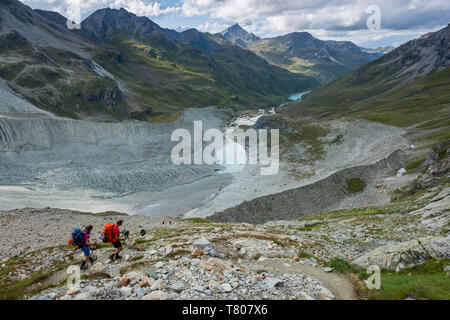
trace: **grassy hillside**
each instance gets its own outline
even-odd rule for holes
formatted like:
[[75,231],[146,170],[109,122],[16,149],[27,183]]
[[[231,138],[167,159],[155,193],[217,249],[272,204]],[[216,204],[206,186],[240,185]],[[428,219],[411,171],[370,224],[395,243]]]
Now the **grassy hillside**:
[[446,117],[450,115],[450,67],[439,72],[417,79],[402,86],[394,87],[401,82],[394,77],[389,81],[380,82],[380,77],[388,75],[391,71],[385,70],[383,75],[377,75],[373,77],[369,74],[365,74],[363,78],[356,76],[356,71],[329,84],[312,91],[298,106],[301,110],[317,114],[331,116],[349,116],[367,119],[387,124],[403,127],[407,127],[417,123]]

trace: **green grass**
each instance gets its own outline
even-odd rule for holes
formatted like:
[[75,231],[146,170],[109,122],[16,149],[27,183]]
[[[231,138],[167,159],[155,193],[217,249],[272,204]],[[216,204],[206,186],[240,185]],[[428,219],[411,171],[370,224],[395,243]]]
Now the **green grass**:
[[415,170],[425,161],[425,157],[419,159],[413,160],[409,162],[405,165],[405,169],[407,170],[407,173],[409,173]]
[[448,126],[446,121],[449,117],[450,95],[450,68],[419,78],[391,91],[401,80],[397,75],[398,70],[394,65],[390,66],[380,65],[384,58],[364,65],[355,71],[328,84],[313,90],[300,104],[293,104],[292,108],[296,108],[303,112],[334,117],[347,116],[357,118],[362,118],[381,123],[402,127],[406,127],[427,121],[427,124],[438,128]]
[[359,193],[365,190],[366,184],[362,179],[357,178],[353,178],[351,179],[346,180],[346,184],[347,190],[348,191],[351,193]]
[[200,218],[187,218],[183,220],[189,221],[193,223],[210,223],[210,221],[206,219]]
[[444,260],[440,261],[430,260],[411,268],[405,269],[398,273],[392,272],[382,272],[381,277],[381,290],[369,290],[368,295],[368,299],[373,299],[377,300],[381,299],[396,300],[409,298],[416,299],[450,300],[450,277],[443,271],[445,266],[450,265],[450,260]]
[[[382,271],[380,276],[381,282],[381,287],[379,290],[375,289],[371,290],[365,288],[363,294],[370,300],[402,300],[407,298],[414,299],[450,300],[450,278],[444,270],[444,267],[450,265],[450,260],[445,259],[440,261],[436,260],[429,260],[413,267],[404,269],[399,272],[391,271]],[[370,275],[364,270],[358,268],[343,259],[335,258],[329,262],[329,266],[337,272],[345,274],[355,273],[362,280],[367,279]]]

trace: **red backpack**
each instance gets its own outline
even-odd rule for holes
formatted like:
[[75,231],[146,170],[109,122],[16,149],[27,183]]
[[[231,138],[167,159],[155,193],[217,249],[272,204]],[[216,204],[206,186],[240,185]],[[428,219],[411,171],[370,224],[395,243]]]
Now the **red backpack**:
[[104,225],[103,236],[103,242],[113,242],[114,236],[114,229],[115,225],[113,224],[106,224]]

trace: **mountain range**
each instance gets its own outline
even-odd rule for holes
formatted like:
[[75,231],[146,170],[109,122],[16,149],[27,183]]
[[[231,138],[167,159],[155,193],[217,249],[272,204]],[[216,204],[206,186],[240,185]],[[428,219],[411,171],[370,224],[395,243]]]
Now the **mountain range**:
[[334,81],[315,89],[301,101],[300,107],[303,111],[325,116],[347,116],[358,117],[393,125],[405,127],[427,121],[434,121],[434,125],[441,124],[448,127],[450,114],[450,24],[448,26],[436,32],[426,34],[417,39],[408,42],[376,60],[362,65],[350,73]]
[[272,65],[252,52],[209,34],[192,29],[180,33],[175,31],[161,28],[146,17],[139,17],[125,10],[103,9],[96,11],[81,23],[81,29],[69,30],[66,25],[66,18],[58,13],[32,9],[16,0],[0,0],[0,75],[13,90],[37,106],[58,115],[73,118],[104,118],[113,119],[134,118],[142,120],[169,121],[178,118],[184,108],[214,105],[228,106],[237,105],[257,107],[275,105],[285,100],[287,95],[317,86],[318,82],[314,79],[304,75],[292,73],[282,68]]
[[272,38],[262,39],[248,32],[237,24],[215,35],[254,52],[261,57],[273,64],[284,68],[292,72],[308,75],[313,77],[323,84],[351,71],[363,63],[373,60],[388,52],[391,48],[364,49],[349,41],[323,41],[316,38],[307,32],[296,32]]
[[141,120],[166,121],[177,119],[185,108],[214,105],[227,106],[265,107],[277,105],[285,101],[287,96],[293,93],[309,90],[350,71],[361,64],[374,58],[378,53],[366,53],[351,42],[323,41],[316,39],[307,33],[295,33],[271,39],[262,39],[246,31],[236,24],[220,34],[202,33],[195,29],[180,32],[162,28],[146,17],[139,17],[123,9],[99,9],[81,22],[81,28],[70,30],[66,25],[67,19],[58,13],[30,8],[17,0],[0,0],[0,77],[18,94],[40,108],[58,115],[72,118],[121,119],[132,118]]

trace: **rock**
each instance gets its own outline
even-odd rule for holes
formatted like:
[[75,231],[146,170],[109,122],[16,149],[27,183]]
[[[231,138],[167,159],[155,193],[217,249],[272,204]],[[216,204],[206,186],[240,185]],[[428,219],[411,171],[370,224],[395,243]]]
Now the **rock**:
[[178,281],[176,282],[171,285],[170,286],[171,289],[176,292],[179,293],[185,290],[185,285],[182,281]]
[[155,268],[162,268],[164,266],[164,262],[160,261],[155,264]]
[[74,298],[74,300],[91,300],[93,299],[91,295],[92,294],[90,294],[86,292],[78,294]]
[[233,289],[230,284],[226,283],[224,283],[221,285],[221,289],[222,288],[224,292],[231,292]]
[[333,293],[326,288],[325,287],[321,287],[318,295],[319,299],[326,300],[334,299],[335,297]]
[[124,278],[118,283],[117,287],[122,288],[120,287],[128,286],[130,283],[130,279],[129,279],[125,277],[126,278]]
[[200,285],[198,285],[194,287],[193,290],[197,292],[205,294],[209,296],[211,295],[211,291],[206,289],[206,288]]
[[425,261],[430,257],[435,259],[448,258],[450,257],[450,236],[444,237],[427,237],[416,240],[412,240],[394,245],[383,246],[375,249],[364,255],[354,260],[354,264],[359,267],[365,269],[372,265],[376,265],[382,269],[395,270],[400,263],[410,267]]
[[450,271],[450,266],[446,266],[444,269],[444,272]]
[[151,285],[150,290],[152,291],[159,290],[161,287],[162,283],[162,279],[159,279],[157,280]]
[[157,290],[158,291],[154,291],[142,297],[141,300],[166,300],[170,299],[170,297],[167,293],[163,291]]
[[216,294],[221,292],[222,291],[222,287],[221,286],[217,281],[211,280],[208,285],[208,287],[211,291],[212,293]]
[[[147,285],[151,287],[155,282],[155,279],[151,277],[148,277],[147,280]],[[140,287],[144,287],[146,286],[142,286]]]
[[96,272],[100,272],[104,270],[105,266],[104,264],[100,262],[96,262],[91,268],[91,272],[96,273]]
[[139,288],[136,290],[136,294],[137,298],[141,299],[143,296],[147,294],[147,290],[144,288]]
[[78,287],[75,287],[68,289],[66,292],[67,295],[72,296],[73,296],[79,293],[80,292],[80,288]]
[[127,297],[131,296],[132,292],[132,288],[128,287],[122,287],[119,291],[122,296]]
[[284,282],[282,280],[271,277],[265,277],[264,280],[266,286],[271,289],[275,288],[279,288],[284,286]]
[[133,285],[140,282],[146,282],[147,278],[146,275],[140,272],[136,271],[132,271],[125,275],[125,278],[128,278],[130,281],[130,285]]
[[153,278],[155,280],[159,279],[158,278],[158,276],[156,272],[150,269],[150,270],[147,271],[147,275],[151,278]]
[[193,245],[196,249],[200,249],[204,251],[207,249],[209,250],[213,248],[211,242],[204,238],[202,238],[197,240],[193,243]]
[[333,271],[333,269],[329,267],[323,267],[323,270],[328,273]]
[[267,260],[267,258],[263,256],[259,257],[257,261],[259,262],[263,262]]
[[192,255],[197,256],[202,256],[203,254],[203,250],[197,249],[195,249],[192,253]]

